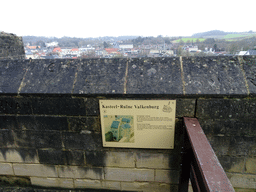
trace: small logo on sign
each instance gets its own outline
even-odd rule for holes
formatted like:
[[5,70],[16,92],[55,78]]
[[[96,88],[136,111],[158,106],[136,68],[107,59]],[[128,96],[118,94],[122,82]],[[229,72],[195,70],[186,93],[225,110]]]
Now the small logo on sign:
[[172,109],[170,105],[170,101],[168,104],[169,105],[164,105],[162,111],[165,112],[169,113],[172,112]]

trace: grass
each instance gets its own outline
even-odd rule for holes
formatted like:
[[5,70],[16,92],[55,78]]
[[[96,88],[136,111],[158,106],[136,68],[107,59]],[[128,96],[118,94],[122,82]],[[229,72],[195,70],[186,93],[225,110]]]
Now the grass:
[[[223,39],[227,41],[237,41],[241,40],[245,38],[251,38],[256,36],[256,33],[249,33],[245,34],[228,34],[224,36],[221,38],[214,38],[217,39]],[[193,40],[193,44],[194,42],[195,44],[198,39],[201,43],[202,42],[206,40],[206,38],[192,38],[186,37],[188,38],[183,38],[173,41],[174,43],[178,43],[182,40],[185,43],[187,43],[189,40],[191,44]]]
[[256,33],[252,33],[254,34],[229,34],[224,36],[223,39],[225,39],[227,41],[237,41],[248,38],[256,37]]
[[228,34],[223,37],[225,39],[240,38],[250,38],[256,36],[256,33],[251,33],[253,34]]
[[223,37],[225,39],[235,38],[239,38],[248,36],[249,35],[235,34],[228,34]]

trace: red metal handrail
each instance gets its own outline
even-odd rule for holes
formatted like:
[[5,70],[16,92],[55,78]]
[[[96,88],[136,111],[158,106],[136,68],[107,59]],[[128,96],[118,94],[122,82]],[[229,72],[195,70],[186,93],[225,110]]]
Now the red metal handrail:
[[222,191],[235,191],[231,184],[224,171],[219,161],[200,125],[196,118],[192,118],[184,117],[185,132],[184,135],[184,143],[182,161],[182,170],[180,178],[179,191],[184,192],[188,191],[188,185],[189,179],[191,180],[193,191],[207,191],[211,192]]

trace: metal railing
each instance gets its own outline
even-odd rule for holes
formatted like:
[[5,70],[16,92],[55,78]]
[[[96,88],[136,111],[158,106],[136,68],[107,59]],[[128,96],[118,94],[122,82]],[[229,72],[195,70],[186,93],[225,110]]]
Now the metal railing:
[[193,191],[205,192],[230,191],[235,191],[231,184],[218,159],[210,144],[199,123],[196,118],[192,118],[184,117],[184,125],[185,129],[184,138],[184,145],[182,151],[182,166],[179,185],[179,192],[187,192],[189,185],[189,178],[192,185]]

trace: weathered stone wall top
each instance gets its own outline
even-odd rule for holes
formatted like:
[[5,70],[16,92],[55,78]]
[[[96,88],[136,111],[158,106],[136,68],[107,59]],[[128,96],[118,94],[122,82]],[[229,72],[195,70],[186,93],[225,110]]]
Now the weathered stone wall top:
[[100,94],[123,95],[153,94],[183,96],[239,96],[244,97],[256,95],[256,60],[255,56],[239,56],[229,57],[221,57],[184,57],[162,58],[108,59],[93,59],[71,60],[64,59],[52,60],[0,60],[0,94],[30,94],[57,94],[80,95]]
[[0,60],[3,59],[25,59],[25,54],[23,42],[22,37],[19,37],[11,33],[0,32]]

